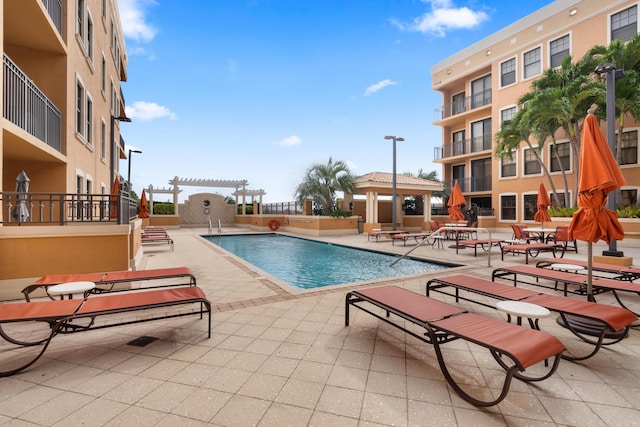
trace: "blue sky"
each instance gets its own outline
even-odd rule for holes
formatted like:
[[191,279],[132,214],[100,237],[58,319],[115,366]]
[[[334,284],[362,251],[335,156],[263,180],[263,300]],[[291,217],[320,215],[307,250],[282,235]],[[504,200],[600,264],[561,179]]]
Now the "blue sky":
[[[122,86],[131,123],[120,124],[127,148],[142,150],[131,158],[131,180],[136,193],[149,186],[170,188],[167,182],[175,176],[191,179],[248,180],[250,189],[265,189],[264,202],[293,201],[296,187],[311,164],[328,162],[329,157],[347,162],[356,176],[375,171],[392,172],[392,144],[383,137],[392,134],[406,139],[397,143],[397,173],[437,170],[440,178],[440,166],[432,163],[434,147],[440,145],[441,130],[432,125],[442,97],[431,89],[430,67],[442,60],[553,1],[549,0],[508,1],[488,0],[118,0],[128,53],[128,81]],[[181,202],[190,194],[207,191],[228,195],[232,190],[223,188],[182,187]],[[121,162],[121,174],[127,174],[127,160]]]

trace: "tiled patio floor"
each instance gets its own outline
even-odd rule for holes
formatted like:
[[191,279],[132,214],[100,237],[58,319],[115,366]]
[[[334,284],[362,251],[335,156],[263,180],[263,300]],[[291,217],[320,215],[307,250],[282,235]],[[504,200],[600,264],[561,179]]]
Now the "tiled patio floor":
[[[206,321],[188,317],[56,337],[44,357],[28,370],[9,378],[0,378],[0,426],[55,425],[266,426],[451,426],[455,425],[484,426],[569,426],[640,425],[640,331],[632,329],[629,338],[581,363],[562,361],[556,375],[540,383],[526,384],[515,380],[505,401],[488,409],[478,409],[459,398],[447,384],[438,367],[433,348],[357,310],[352,310],[350,327],[344,327],[344,298],[348,285],[308,292],[292,291],[198,237],[205,230],[185,229],[169,231],[175,241],[175,253],[162,246],[146,248],[143,268],[189,266],[214,306],[212,338],[206,338]],[[497,392],[501,372],[489,354],[458,340],[446,346],[446,356],[455,375],[472,390]],[[484,252],[474,259],[472,250],[433,249],[425,246],[414,253],[432,259],[463,263],[459,271],[487,279],[495,266],[524,263],[524,256],[508,256],[503,263],[496,251],[489,267]],[[324,240],[403,253],[409,249],[386,242],[368,242],[365,235],[325,238]],[[570,350],[586,348],[551,318],[541,320],[541,329],[558,336]],[[422,293],[428,276],[393,280],[393,284]],[[152,336],[159,339],[142,348],[125,344],[141,336]],[[499,318],[501,313],[475,304],[468,309]],[[640,250],[617,243],[627,256],[640,257]],[[586,258],[583,245],[580,254],[567,254],[571,258]],[[597,244],[594,253],[600,253],[604,247]],[[243,230],[225,229],[225,234]]]

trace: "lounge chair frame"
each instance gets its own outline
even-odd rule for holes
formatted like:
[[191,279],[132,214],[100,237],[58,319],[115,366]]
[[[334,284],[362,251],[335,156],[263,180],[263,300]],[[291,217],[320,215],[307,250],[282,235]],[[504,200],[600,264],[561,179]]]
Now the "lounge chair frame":
[[[459,308],[395,286],[387,286],[379,288],[351,291],[345,295],[345,326],[349,326],[350,306],[356,307],[424,342],[433,345],[440,368],[448,384],[466,401],[474,405],[482,407],[492,406],[500,402],[507,396],[512,378],[516,378],[526,382],[541,381],[553,375],[558,367],[564,347],[556,338],[551,335],[469,312]],[[506,372],[500,395],[494,400],[480,400],[470,395],[461,388],[450,373],[440,346],[458,339],[462,339],[486,348],[497,362]],[[530,376],[523,374],[526,368],[552,357],[555,358],[547,372],[539,376]],[[424,335],[413,332],[391,318],[392,314],[426,330]],[[387,316],[381,315],[363,305],[365,302],[383,310]],[[412,306],[409,311],[399,307],[402,301],[409,302]],[[497,330],[498,334],[487,332]],[[514,339],[506,339],[503,334]],[[524,346],[531,352],[527,351],[523,351]],[[510,364],[504,361],[509,358]]]
[[458,240],[456,244],[459,246],[462,246],[466,248],[474,248],[474,257],[478,256],[477,255],[477,250],[479,246],[484,252],[488,252],[492,247],[497,247],[502,249],[503,239],[467,239],[465,240]]
[[525,254],[525,263],[528,264],[529,262],[529,257],[537,257],[540,252],[552,252],[554,257],[556,257],[556,251],[561,249],[561,245],[557,244],[543,243],[527,243],[523,244],[514,244],[506,245],[501,247],[501,259],[504,260],[504,256],[506,253],[519,254]]
[[[509,300],[526,302],[536,304],[558,313],[561,317],[564,326],[573,334],[588,344],[593,345],[593,349],[588,354],[572,356],[564,353],[561,358],[573,361],[580,361],[588,359],[595,355],[604,346],[609,346],[617,343],[628,336],[628,331],[637,318],[633,313],[624,308],[599,304],[594,302],[582,301],[560,296],[544,294],[527,289],[513,287],[466,275],[455,275],[451,276],[435,278],[428,281],[426,285],[426,295],[430,296],[431,291],[454,297],[456,301],[462,300],[496,309],[495,305],[484,303],[475,299],[461,296],[459,291],[464,291],[504,301]],[[595,340],[589,336],[580,332],[572,318],[584,319],[583,323],[589,322],[596,325],[600,331]],[[455,292],[447,292],[442,289],[449,287],[454,288]]]
[[[602,276],[602,278],[611,278],[617,280],[630,281],[632,282],[640,277],[640,268],[634,267],[628,267],[604,263],[594,262],[592,264],[592,272],[601,273],[605,273],[613,275],[615,277],[608,277]],[[584,260],[581,260],[558,258],[541,260],[536,263],[536,267],[547,268],[556,263],[565,263],[577,265],[584,267],[586,272],[588,265],[588,261]]]
[[[22,371],[35,363],[44,353],[55,336],[59,334],[66,334],[151,321],[199,314],[202,320],[204,312],[208,313],[208,337],[211,337],[211,305],[200,288],[194,286],[183,288],[157,289],[139,292],[132,292],[89,297],[84,299],[28,302],[2,304],[0,316],[0,336],[10,343],[20,347],[42,346],[39,352],[20,366],[0,372],[0,377],[10,376]],[[2,326],[5,323],[42,322],[48,324],[50,329],[49,334],[43,338],[32,341],[25,341],[11,336]],[[141,318],[124,319],[111,317],[102,324],[96,324],[96,319],[101,316],[131,312],[145,310],[145,316]],[[199,305],[198,309],[182,311],[155,313],[147,310],[194,304]]]

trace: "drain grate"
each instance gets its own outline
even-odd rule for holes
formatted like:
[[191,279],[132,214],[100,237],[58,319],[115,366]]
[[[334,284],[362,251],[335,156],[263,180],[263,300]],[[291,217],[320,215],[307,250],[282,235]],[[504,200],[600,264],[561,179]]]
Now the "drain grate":
[[140,337],[135,339],[127,343],[127,345],[137,346],[139,347],[143,347],[157,340],[158,338],[150,336],[142,336]]

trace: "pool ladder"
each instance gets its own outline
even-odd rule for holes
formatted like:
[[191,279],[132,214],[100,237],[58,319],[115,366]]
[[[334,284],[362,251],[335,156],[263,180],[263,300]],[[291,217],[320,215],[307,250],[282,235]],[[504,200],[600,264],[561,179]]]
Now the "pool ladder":
[[[209,219],[208,222],[208,235],[211,236],[213,235],[213,227],[211,219]],[[218,220],[218,224],[217,231],[219,236],[222,235],[222,231],[221,222],[219,218]]]

